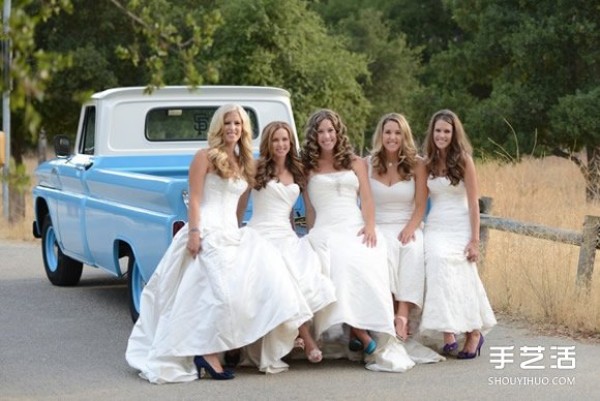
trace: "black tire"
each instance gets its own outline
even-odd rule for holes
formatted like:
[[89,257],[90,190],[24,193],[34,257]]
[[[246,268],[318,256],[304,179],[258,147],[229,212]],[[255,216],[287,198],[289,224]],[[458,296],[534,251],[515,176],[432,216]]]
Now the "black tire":
[[64,255],[57,242],[56,237],[50,216],[46,215],[43,222],[41,239],[43,261],[46,274],[49,280],[53,285],[62,286],[73,286],[77,285],[82,275],[83,263]]
[[139,317],[141,300],[142,291],[146,284],[141,274],[133,252],[130,251],[127,256],[128,258],[128,269],[127,273],[128,281],[129,307],[132,320],[135,323]]

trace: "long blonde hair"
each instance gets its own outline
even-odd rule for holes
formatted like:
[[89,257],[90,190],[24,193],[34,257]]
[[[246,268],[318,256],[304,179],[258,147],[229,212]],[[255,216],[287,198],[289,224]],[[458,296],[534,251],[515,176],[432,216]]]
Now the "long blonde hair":
[[402,137],[401,147],[398,151],[398,157],[399,161],[397,167],[397,171],[401,174],[402,179],[407,180],[413,176],[417,158],[417,151],[410,126],[403,115],[396,113],[390,113],[383,116],[378,123],[372,139],[371,162],[374,169],[381,175],[386,174],[388,169],[385,149],[383,145],[383,129],[386,123],[392,121],[397,123],[400,129]]
[[218,108],[212,118],[208,131],[208,158],[219,177],[228,178],[234,177],[236,173],[231,165],[227,154],[225,150],[226,146],[224,139],[224,124],[226,116],[230,113],[237,113],[240,117],[242,121],[242,132],[240,138],[237,143],[237,153],[240,173],[249,184],[254,183],[254,164],[252,152],[252,132],[250,120],[248,114],[240,105],[234,104],[225,104]]

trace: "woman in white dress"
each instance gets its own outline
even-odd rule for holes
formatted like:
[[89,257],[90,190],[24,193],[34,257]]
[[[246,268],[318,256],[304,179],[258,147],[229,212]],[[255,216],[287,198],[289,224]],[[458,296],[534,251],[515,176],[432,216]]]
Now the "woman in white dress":
[[484,334],[496,324],[495,318],[477,270],[477,263],[479,256],[479,226],[480,222],[476,171],[472,156],[472,149],[462,125],[456,114],[449,110],[441,110],[432,116],[425,141],[426,163],[431,208],[426,220],[424,232],[426,292],[420,330],[425,336],[429,333],[443,333],[444,345],[441,351],[445,354],[455,354],[458,350],[457,335],[465,333],[466,337],[463,349],[456,355],[461,359],[471,359],[479,355],[484,341]]
[[254,162],[251,150],[251,129],[247,113],[239,105],[224,105],[217,110],[210,124],[208,135],[209,148],[198,151],[192,161],[189,174],[189,222],[178,232],[142,293],[140,315],[129,338],[126,354],[128,364],[140,371],[141,376],[153,383],[190,381],[200,377],[203,368],[215,379],[224,380],[234,378],[233,372],[221,366],[219,354],[225,351],[240,348],[263,338],[259,367],[261,371],[274,372],[285,370],[287,366],[280,359],[290,352],[300,324],[312,317],[303,313],[297,288],[286,269],[280,254],[271,244],[250,228],[239,228],[236,213],[240,197],[254,178]]
[[[299,287],[312,313],[316,312],[335,301],[335,290],[330,279],[322,273],[321,264],[318,256],[312,248],[306,237],[299,238],[293,228],[293,220],[292,209],[305,185],[305,179],[295,140],[290,125],[276,120],[265,127],[262,134],[260,148],[260,157],[257,162],[256,182],[251,192],[253,212],[247,226],[252,228],[269,240],[281,251],[289,270]],[[299,337],[295,343],[302,348],[309,362],[316,363],[322,361],[322,353],[312,335],[310,325],[308,321],[299,327]]]
[[345,126],[338,114],[331,110],[323,109],[314,113],[307,122],[302,157],[308,181],[307,190],[304,194],[309,240],[321,258],[324,266],[336,289],[337,301],[315,314],[316,335],[320,336],[327,330],[343,324],[351,328],[351,335],[356,337],[362,346],[369,369],[402,372],[414,366],[401,343],[396,339],[393,322],[393,303],[390,293],[389,273],[385,241],[378,235],[375,227],[373,202],[366,169],[363,161],[352,152]]
[[425,277],[423,239],[421,227],[427,200],[426,173],[423,159],[417,155],[417,151],[409,124],[402,114],[391,113],[383,116],[379,121],[372,139],[371,155],[366,158],[375,207],[375,219],[377,226],[386,238],[390,268],[391,289],[396,303],[394,323],[397,337],[403,341],[408,339],[409,315],[414,306],[420,311],[423,304]]

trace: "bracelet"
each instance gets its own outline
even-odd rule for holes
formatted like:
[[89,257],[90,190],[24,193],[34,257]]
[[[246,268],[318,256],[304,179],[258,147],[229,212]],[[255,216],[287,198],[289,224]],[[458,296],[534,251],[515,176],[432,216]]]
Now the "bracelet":
[[200,229],[198,228],[192,228],[188,229],[188,232],[200,232]]

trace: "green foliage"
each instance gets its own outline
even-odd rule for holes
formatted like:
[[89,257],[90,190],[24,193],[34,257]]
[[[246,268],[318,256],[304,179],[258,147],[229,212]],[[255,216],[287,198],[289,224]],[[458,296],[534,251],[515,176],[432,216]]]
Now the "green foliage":
[[215,31],[222,23],[221,15],[218,9],[213,7],[213,0],[178,0],[175,7],[172,1],[164,0],[141,1],[137,0],[122,1],[116,0],[109,1],[123,11],[134,23],[134,30],[139,35],[133,43],[117,46],[117,54],[124,59],[131,61],[134,66],[143,65],[149,74],[149,90],[167,84],[165,77],[170,70],[172,74],[174,69],[182,74],[174,74],[184,85],[195,86],[202,84],[204,78],[203,73],[199,70],[195,61],[202,51],[212,45],[212,38]]
[[440,97],[450,99],[449,103],[457,104],[459,99],[466,102],[462,105],[462,116],[467,130],[475,145],[488,152],[498,152],[498,146],[506,150],[514,157],[519,149],[523,152],[542,153],[560,144],[568,146],[564,139],[568,138],[571,145],[586,146],[589,136],[564,136],[551,127],[552,111],[563,97],[576,94],[577,90],[588,91],[600,85],[600,59],[596,44],[600,38],[600,32],[597,25],[600,20],[600,9],[594,2],[576,3],[564,1],[480,0],[446,1],[455,20],[465,34],[450,45],[447,50],[435,55],[428,66],[431,85],[436,88]]
[[330,108],[339,112],[347,124],[352,141],[360,151],[363,141],[362,136],[369,116],[370,106],[358,81],[368,75],[366,57],[349,51],[346,47],[346,37],[329,35],[319,15],[307,9],[304,1],[290,0],[283,2],[276,0],[259,0],[251,2],[243,0],[228,0],[217,3],[224,19],[222,27],[215,32],[214,45],[204,56],[218,64],[220,84],[271,85],[286,88],[291,92],[295,119],[300,132],[308,115],[318,108]]
[[371,102],[373,106],[368,122],[368,131],[365,136],[370,137],[375,128],[377,122],[383,114],[391,112],[399,112],[403,114],[410,120],[416,114],[413,107],[414,99],[421,89],[417,76],[420,71],[420,49],[410,49],[406,42],[406,36],[402,34],[394,36],[390,33],[388,22],[380,11],[369,9],[359,10],[356,16],[352,15],[340,20],[337,26],[337,30],[351,39],[348,45],[350,50],[367,56],[368,62],[369,75],[361,83],[365,95]]
[[588,147],[596,147],[600,146],[600,109],[600,86],[588,92],[577,91],[574,95],[568,95],[560,99],[558,104],[551,110],[551,123],[552,131],[557,133],[556,138],[561,140],[556,144],[575,151],[580,150],[584,145]]
[[30,182],[30,178],[27,172],[27,167],[23,164],[16,164],[14,158],[11,158],[10,163],[9,170],[9,174],[5,179],[5,175],[0,175],[0,182],[4,182],[6,181],[12,190],[16,190],[20,195],[31,189]]
[[[11,135],[11,142],[16,149],[24,149],[26,143],[30,143],[35,139],[42,120],[38,107],[39,103],[44,100],[48,84],[53,76],[71,63],[71,57],[67,54],[46,51],[36,46],[35,37],[35,26],[64,11],[70,12],[72,9],[70,0],[50,0],[42,2],[38,2],[31,0],[21,0],[13,3],[9,25],[9,32],[8,37],[3,36],[3,40],[9,40],[12,51],[12,56],[10,72],[10,111],[14,113],[12,134],[16,133],[20,135]],[[14,154],[17,165],[22,163],[22,151]],[[2,88],[4,91],[6,82],[2,82]],[[2,26],[3,33],[6,27]]]

